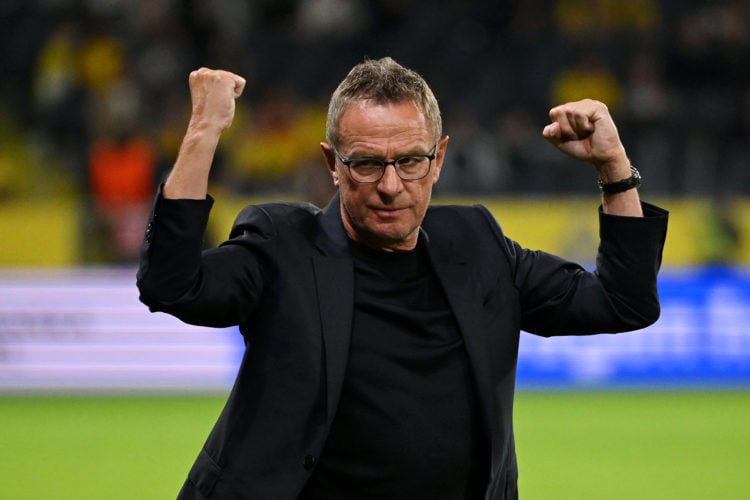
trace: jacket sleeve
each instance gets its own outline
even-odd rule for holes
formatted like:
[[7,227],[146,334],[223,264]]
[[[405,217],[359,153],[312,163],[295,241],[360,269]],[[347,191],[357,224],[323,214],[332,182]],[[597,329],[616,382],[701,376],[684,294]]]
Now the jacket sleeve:
[[596,271],[588,272],[579,265],[541,251],[533,251],[522,248],[515,242],[505,239],[504,245],[507,250],[520,300],[522,330],[545,336],[579,334],[612,333],[641,329],[655,322],[660,314],[657,280],[666,234],[668,214],[665,210],[643,202],[644,218],[612,216],[599,211],[600,227],[600,242],[596,262]]
[[164,198],[159,191],[146,230],[137,277],[140,299],[152,311],[166,312],[177,317],[187,323],[204,326],[225,327],[241,323],[252,311],[262,288],[262,262],[244,246],[227,244],[203,251],[203,239],[213,201],[210,197],[205,200],[173,200]]

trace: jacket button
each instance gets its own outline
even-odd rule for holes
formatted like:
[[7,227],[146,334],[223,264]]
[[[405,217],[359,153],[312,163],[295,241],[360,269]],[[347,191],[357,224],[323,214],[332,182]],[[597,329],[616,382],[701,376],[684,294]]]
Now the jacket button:
[[309,455],[309,454],[304,457],[303,462],[303,466],[306,470],[310,470],[314,468],[315,467],[317,463],[317,458],[312,455]]

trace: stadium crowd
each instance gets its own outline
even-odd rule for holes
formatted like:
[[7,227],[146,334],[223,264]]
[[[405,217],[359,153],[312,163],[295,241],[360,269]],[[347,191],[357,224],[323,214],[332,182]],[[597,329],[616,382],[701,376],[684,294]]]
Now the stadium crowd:
[[750,64],[750,3],[739,0],[526,0],[520,1],[412,0],[6,0],[0,8],[0,200],[69,192],[95,215],[88,224],[109,227],[118,238],[114,259],[131,257],[141,241],[141,225],[157,184],[175,157],[189,115],[188,72],[200,66],[227,68],[248,78],[235,123],[223,140],[214,182],[221,189],[243,195],[291,191],[322,203],[331,189],[317,144],[323,139],[328,95],[349,67],[367,57],[389,55],[422,73],[434,90],[444,111],[445,133],[451,136],[448,160],[435,194],[554,195],[592,193],[590,173],[545,145],[540,133],[551,105],[590,96],[608,103],[633,162],[644,172],[644,189],[656,195],[717,197],[750,193]]

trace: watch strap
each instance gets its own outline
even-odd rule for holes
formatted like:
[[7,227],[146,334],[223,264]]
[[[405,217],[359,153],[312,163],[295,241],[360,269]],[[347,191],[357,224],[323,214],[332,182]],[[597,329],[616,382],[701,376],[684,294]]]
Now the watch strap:
[[598,181],[598,185],[601,192],[605,194],[614,194],[626,191],[632,189],[641,187],[641,176],[639,172],[633,165],[630,166],[631,172],[631,176],[625,179],[618,181],[609,183],[605,183],[600,180]]

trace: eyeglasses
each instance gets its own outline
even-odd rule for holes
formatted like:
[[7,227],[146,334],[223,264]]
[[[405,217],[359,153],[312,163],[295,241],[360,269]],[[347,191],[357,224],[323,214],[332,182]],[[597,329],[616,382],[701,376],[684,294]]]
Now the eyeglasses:
[[392,161],[386,161],[371,157],[345,159],[334,147],[334,153],[341,163],[347,167],[353,180],[359,183],[374,183],[379,181],[383,176],[388,165],[392,165],[400,178],[405,181],[415,181],[426,177],[430,170],[432,161],[436,158],[437,142],[430,154],[414,155],[409,155],[400,157]]

